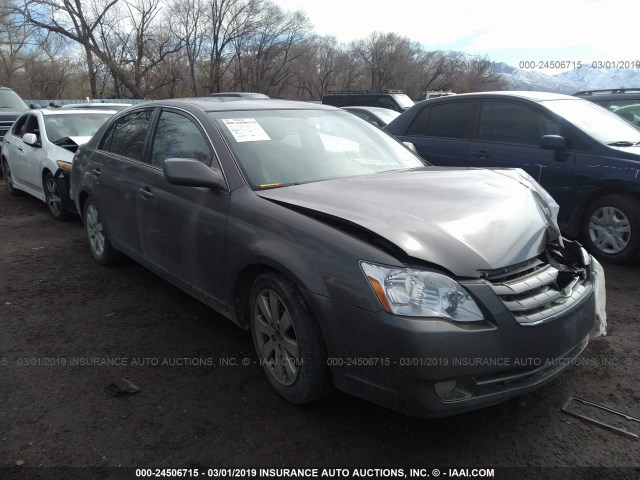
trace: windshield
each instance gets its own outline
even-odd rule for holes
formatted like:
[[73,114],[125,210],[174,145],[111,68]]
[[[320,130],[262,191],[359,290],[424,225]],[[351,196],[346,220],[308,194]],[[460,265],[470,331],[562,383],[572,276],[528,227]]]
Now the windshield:
[[585,100],[575,99],[577,100],[553,100],[540,102],[555,113],[563,117],[592,137],[601,142],[607,144],[622,143],[630,145],[640,142],[640,130],[624,120],[620,117],[597,105]]
[[413,106],[414,104],[410,97],[405,94],[394,94],[393,96],[398,103],[403,109],[407,109]]
[[24,110],[28,109],[28,105],[12,90],[0,90],[0,108],[5,109],[13,109]]
[[66,137],[92,136],[114,113],[102,113],[88,114],[84,112],[80,112],[76,114],[54,115],[48,115],[44,116],[45,133],[50,142],[54,143],[59,140]]
[[385,124],[389,123],[400,115],[400,113],[394,110],[380,108],[374,111],[374,114],[380,118]]
[[253,189],[262,189],[386,171],[423,167],[425,163],[401,144],[382,131],[346,112],[307,110],[262,110],[258,111],[216,112],[210,114],[227,142]]

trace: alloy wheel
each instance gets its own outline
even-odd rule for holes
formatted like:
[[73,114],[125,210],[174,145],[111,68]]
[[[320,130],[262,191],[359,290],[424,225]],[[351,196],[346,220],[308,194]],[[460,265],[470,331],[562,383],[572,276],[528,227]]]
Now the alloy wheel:
[[85,219],[88,237],[92,249],[96,255],[100,256],[104,253],[105,239],[105,234],[102,223],[97,210],[93,204],[87,205],[86,214],[86,219]]
[[283,301],[277,293],[269,289],[264,289],[258,293],[254,310],[254,323],[259,351],[262,357],[262,361],[268,371],[278,383],[284,386],[291,386],[298,379],[300,360],[300,352],[299,345],[291,315]]
[[46,198],[47,204],[50,210],[55,217],[59,217],[62,209],[62,201],[59,189],[55,178],[51,177],[47,179],[45,186],[46,190]]

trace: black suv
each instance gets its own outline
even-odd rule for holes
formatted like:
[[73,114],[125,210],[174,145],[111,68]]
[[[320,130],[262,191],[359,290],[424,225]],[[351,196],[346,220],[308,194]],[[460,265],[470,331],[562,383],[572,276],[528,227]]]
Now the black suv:
[[622,89],[598,90],[590,90],[577,92],[573,95],[595,103],[613,112],[631,122],[637,126],[640,126],[640,88],[620,88]]
[[0,148],[2,145],[2,141],[5,135],[19,115],[30,108],[29,107],[16,92],[9,88],[5,87],[0,87]]
[[521,168],[542,185],[554,198],[560,207],[558,222],[566,235],[580,237],[589,250],[607,261],[619,263],[640,259],[640,130],[612,113],[589,102],[572,96],[538,92],[488,92],[482,93],[462,94],[420,102],[390,123],[384,130],[403,141],[412,143],[420,155],[434,165],[480,167]]
[[405,94],[400,90],[356,90],[352,91],[328,91],[322,98],[322,103],[328,105],[339,107],[354,106],[365,106],[380,107],[402,112],[413,106],[414,102]]

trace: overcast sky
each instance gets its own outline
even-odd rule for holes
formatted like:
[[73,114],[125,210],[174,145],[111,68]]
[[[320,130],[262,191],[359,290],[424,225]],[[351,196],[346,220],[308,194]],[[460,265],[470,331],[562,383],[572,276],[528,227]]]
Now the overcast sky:
[[[419,42],[428,50],[456,50],[489,56],[491,60],[505,62],[518,68],[520,61],[544,61],[559,60],[588,62],[597,61],[623,61],[640,59],[640,48],[638,20],[640,16],[640,0],[532,0],[526,1],[476,0],[444,0],[440,1],[418,0],[273,0],[287,10],[305,10],[317,33],[333,35],[341,42],[365,38],[373,31],[394,32]],[[553,75],[559,71],[542,71]]]

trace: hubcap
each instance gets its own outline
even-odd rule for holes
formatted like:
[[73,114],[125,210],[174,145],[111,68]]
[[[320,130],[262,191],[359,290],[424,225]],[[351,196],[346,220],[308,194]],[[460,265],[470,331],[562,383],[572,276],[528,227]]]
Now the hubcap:
[[611,254],[616,254],[621,252],[626,248],[630,241],[631,237],[631,228],[630,223],[626,216],[619,210],[613,207],[602,207],[595,211],[592,216],[589,223],[589,235],[594,246],[604,253]]
[[48,206],[51,212],[56,216],[60,215],[62,202],[57,183],[54,178],[49,178],[46,183],[46,197]]
[[269,372],[277,382],[284,386],[291,386],[296,380],[299,373],[300,358],[299,345],[291,316],[281,298],[273,290],[265,289],[258,294],[253,314],[258,347],[264,364]]
[[96,255],[101,256],[104,251],[105,235],[101,221],[98,215],[98,211],[92,203],[87,208],[85,221],[90,245]]

